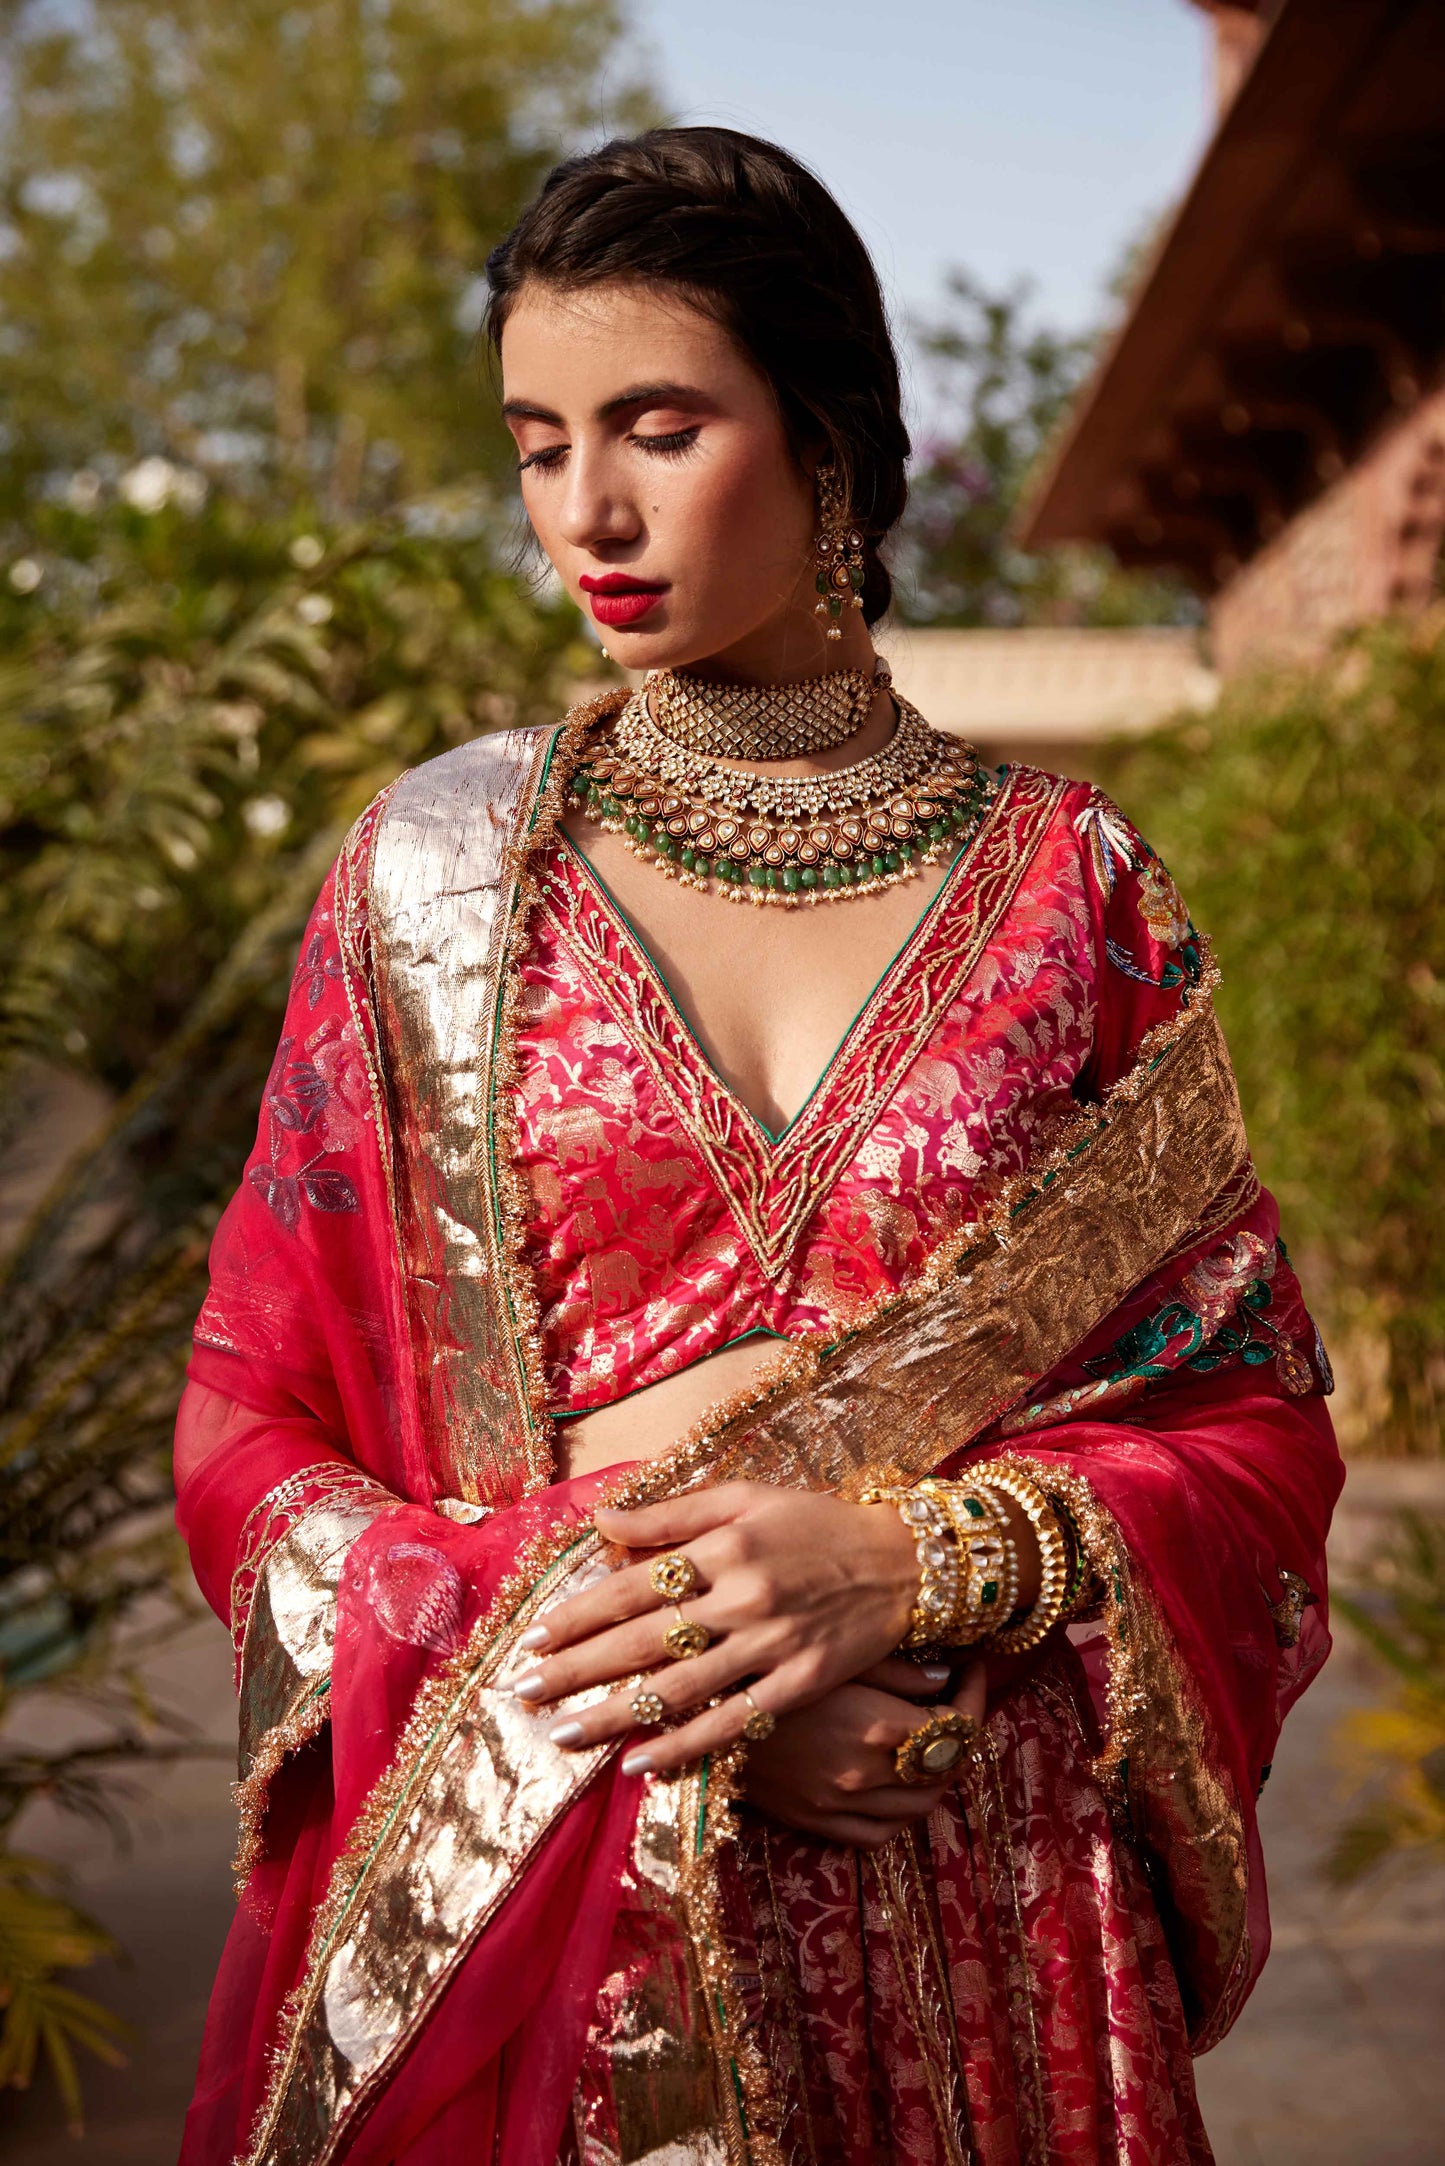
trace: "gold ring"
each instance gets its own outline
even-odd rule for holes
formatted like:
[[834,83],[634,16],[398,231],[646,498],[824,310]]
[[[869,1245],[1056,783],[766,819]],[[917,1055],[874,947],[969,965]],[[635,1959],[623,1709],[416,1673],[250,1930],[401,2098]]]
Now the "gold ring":
[[777,1718],[775,1714],[759,1707],[748,1689],[743,1688],[741,1695],[747,1702],[751,1712],[744,1725],[742,1735],[748,1742],[759,1742],[771,1735],[776,1726]]
[[650,1582],[654,1591],[663,1601],[680,1602],[695,1591],[698,1579],[697,1568],[688,1556],[678,1553],[668,1553],[654,1559],[649,1569]]
[[688,1660],[701,1655],[711,1645],[713,1636],[705,1625],[695,1620],[686,1620],[679,1614],[678,1619],[664,1632],[663,1645],[668,1655],[675,1660]]
[[945,1780],[960,1767],[979,1732],[977,1721],[945,1707],[936,1711],[897,1748],[893,1759],[899,1781],[910,1786],[931,1786]]
[[661,1722],[666,1713],[666,1706],[661,1696],[653,1690],[643,1689],[637,1693],[631,1702],[631,1711],[636,1721],[641,1725],[654,1725]]

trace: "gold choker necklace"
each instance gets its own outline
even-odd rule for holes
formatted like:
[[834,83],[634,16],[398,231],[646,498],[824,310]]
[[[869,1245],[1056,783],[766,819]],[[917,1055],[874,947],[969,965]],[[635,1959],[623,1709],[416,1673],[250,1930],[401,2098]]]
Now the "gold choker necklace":
[[750,761],[785,760],[807,757],[844,743],[865,721],[876,690],[892,682],[886,664],[880,660],[872,670],[849,669],[783,684],[711,683],[672,669],[652,671],[647,680],[648,705],[658,729],[680,749],[711,759]]
[[977,830],[997,787],[970,747],[932,729],[909,703],[894,695],[899,720],[894,736],[877,754],[831,773],[794,778],[740,771],[686,749],[660,730],[643,692],[628,701],[597,748],[586,753],[569,785],[579,809],[594,823],[625,836],[628,849],[670,878],[741,901],[790,907],[882,891],[963,846]]

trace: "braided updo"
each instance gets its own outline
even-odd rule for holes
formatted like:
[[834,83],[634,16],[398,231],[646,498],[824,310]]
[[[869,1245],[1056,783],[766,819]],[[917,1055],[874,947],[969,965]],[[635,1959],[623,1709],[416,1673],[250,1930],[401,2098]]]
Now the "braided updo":
[[867,539],[863,597],[865,621],[873,625],[888,609],[892,586],[878,547],[904,511],[909,438],[903,421],[898,368],[876,273],[859,235],[827,189],[798,161],[771,143],[723,127],[660,128],[611,142],[556,166],[514,228],[488,259],[487,335],[498,352],[509,311],[527,280],[562,289],[625,279],[676,286],[727,330],[771,385],[795,452],[823,438],[846,486],[851,515]]

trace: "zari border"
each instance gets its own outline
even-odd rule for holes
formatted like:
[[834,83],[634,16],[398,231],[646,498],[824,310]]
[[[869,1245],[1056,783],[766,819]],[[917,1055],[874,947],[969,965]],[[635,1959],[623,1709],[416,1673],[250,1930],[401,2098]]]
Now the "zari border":
[[[284,2004],[268,2067],[266,2089],[247,2146],[235,2166],[270,2166],[278,2156],[297,2166],[324,2166],[409,2048],[477,1936],[502,1901],[535,1842],[510,1842],[506,1879],[454,1938],[446,1958],[408,2008],[398,2006],[381,2028],[389,2038],[385,2053],[330,2113],[319,2106],[314,2124],[302,2129],[297,2080],[314,2044],[312,2027],[330,2017],[331,1967],[346,1934],[374,1906],[395,1845],[423,1811],[426,1785],[469,1702],[492,1682],[516,1649],[517,1637],[559,1588],[590,1563],[604,1546],[595,1532],[570,1526],[550,1531],[526,1546],[465,1644],[426,1680],[417,1695],[390,1768],[372,1790],[333,1866],[327,1892],[314,1913],[303,1974]],[[616,1742],[566,1756],[568,1782],[552,1816],[566,1810],[619,1748]]]

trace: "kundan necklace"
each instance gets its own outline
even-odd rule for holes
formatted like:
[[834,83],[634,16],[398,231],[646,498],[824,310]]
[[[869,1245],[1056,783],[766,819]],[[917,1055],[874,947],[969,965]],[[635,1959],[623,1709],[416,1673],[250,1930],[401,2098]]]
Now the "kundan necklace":
[[[881,891],[960,847],[976,830],[997,787],[970,747],[931,728],[914,707],[894,693],[899,722],[892,740],[872,756],[832,773],[799,778],[740,771],[720,763],[723,744],[729,758],[770,756],[752,748],[788,739],[791,749],[771,757],[797,757],[846,740],[835,732],[845,711],[861,720],[877,684],[890,681],[884,668],[877,676],[847,671],[800,686],[709,686],[660,671],[624,705],[598,749],[587,751],[569,786],[586,817],[625,838],[632,852],[688,886],[718,890],[734,900],[793,906]],[[819,687],[829,688],[811,715],[797,696]],[[727,720],[709,702],[720,690],[729,696]],[[677,732],[677,717],[685,702],[688,742]],[[845,695],[842,680],[860,680]]]

